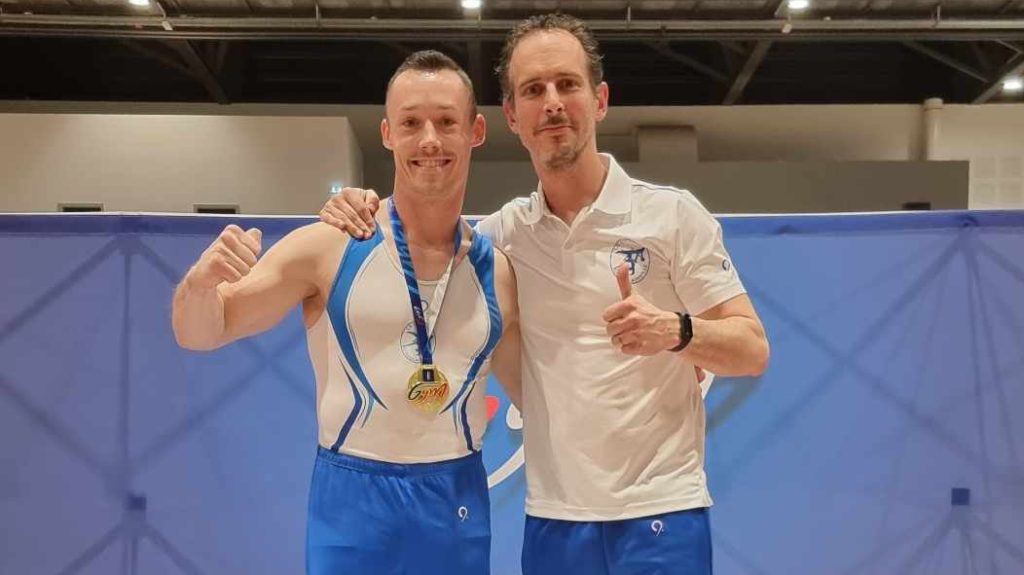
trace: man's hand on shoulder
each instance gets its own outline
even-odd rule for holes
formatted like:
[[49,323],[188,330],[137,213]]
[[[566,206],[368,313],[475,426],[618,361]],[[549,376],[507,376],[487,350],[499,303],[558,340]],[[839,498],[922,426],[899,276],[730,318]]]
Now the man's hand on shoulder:
[[319,214],[321,221],[341,230],[356,238],[365,239],[371,236],[376,224],[374,217],[380,206],[380,200],[375,191],[371,189],[352,188],[346,187],[339,193],[331,197],[323,207]]

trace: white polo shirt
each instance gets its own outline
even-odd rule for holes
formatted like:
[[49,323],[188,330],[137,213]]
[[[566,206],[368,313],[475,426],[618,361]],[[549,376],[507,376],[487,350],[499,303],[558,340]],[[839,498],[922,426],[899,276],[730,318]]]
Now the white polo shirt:
[[704,471],[705,413],[693,366],[671,351],[644,358],[622,354],[612,346],[601,313],[620,298],[613,270],[624,262],[631,266],[632,290],[662,309],[698,314],[745,291],[723,245],[720,225],[689,192],[631,179],[610,156],[604,155],[610,169],[598,199],[567,225],[550,212],[540,188],[528,198],[518,198],[481,222],[477,228],[510,256],[517,274],[523,347],[523,410],[527,487],[526,511],[531,516],[563,520],[592,521],[627,519],[712,505]]

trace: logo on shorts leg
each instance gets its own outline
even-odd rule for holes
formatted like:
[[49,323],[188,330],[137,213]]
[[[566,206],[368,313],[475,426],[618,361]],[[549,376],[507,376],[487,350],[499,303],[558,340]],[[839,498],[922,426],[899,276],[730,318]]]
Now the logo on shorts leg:
[[468,508],[464,506],[460,506],[457,510],[457,514],[461,522],[463,522],[468,518],[469,512]]
[[657,538],[659,536],[664,532],[664,526],[662,520],[655,520],[651,522],[650,528]]
[[643,280],[649,271],[650,263],[649,250],[637,242],[629,239],[620,239],[614,246],[610,255],[610,266],[613,274],[620,265],[625,264],[629,270],[631,283],[636,284]]

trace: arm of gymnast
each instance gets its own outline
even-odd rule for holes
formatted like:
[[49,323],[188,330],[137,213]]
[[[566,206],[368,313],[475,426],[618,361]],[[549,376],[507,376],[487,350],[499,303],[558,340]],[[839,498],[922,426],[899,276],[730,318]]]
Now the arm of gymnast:
[[255,228],[245,231],[234,225],[229,225],[203,253],[176,289],[172,309],[172,325],[178,345],[191,350],[213,350],[236,340],[263,332],[273,327],[297,304],[322,300],[318,279],[326,260],[325,245],[341,250],[349,239],[323,223],[316,223],[293,231],[280,240],[261,258],[261,232]]
[[516,278],[510,262],[505,254],[495,248],[495,287],[499,303],[502,309],[503,327],[503,334],[492,355],[491,365],[492,371],[515,406],[521,409],[521,349]]

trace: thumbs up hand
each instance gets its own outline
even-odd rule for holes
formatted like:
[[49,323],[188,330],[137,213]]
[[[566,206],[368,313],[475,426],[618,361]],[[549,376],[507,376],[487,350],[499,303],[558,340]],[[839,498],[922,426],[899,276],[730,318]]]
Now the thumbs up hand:
[[616,268],[616,279],[622,300],[605,309],[602,317],[606,324],[606,329],[615,347],[625,354],[649,356],[676,346],[679,342],[679,317],[674,313],[661,310],[641,296],[633,294],[628,266],[624,264]]
[[231,224],[225,228],[217,238],[203,253],[198,261],[188,273],[187,280],[193,285],[199,288],[211,289],[223,282],[233,283],[238,281],[248,274],[256,263],[262,249],[262,233],[257,227],[244,231],[237,225]]

